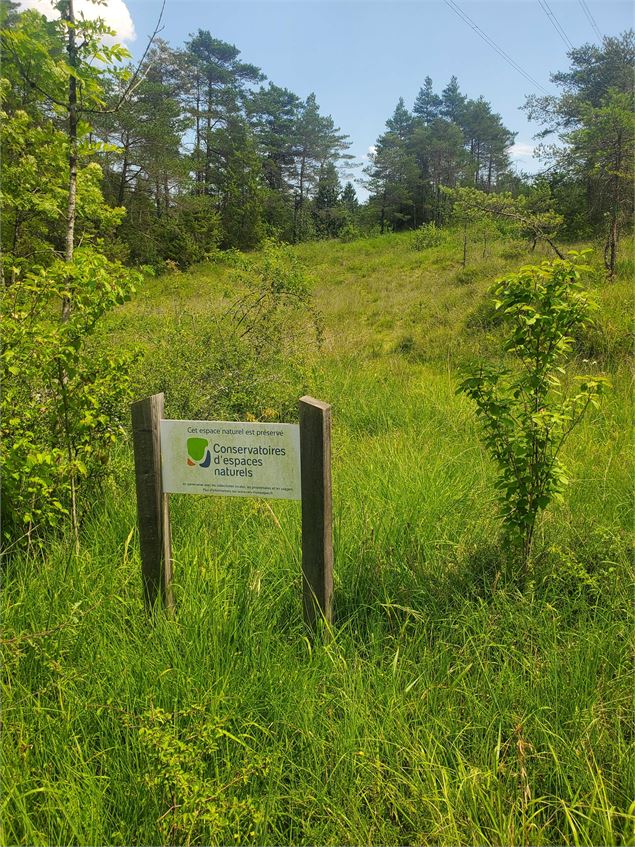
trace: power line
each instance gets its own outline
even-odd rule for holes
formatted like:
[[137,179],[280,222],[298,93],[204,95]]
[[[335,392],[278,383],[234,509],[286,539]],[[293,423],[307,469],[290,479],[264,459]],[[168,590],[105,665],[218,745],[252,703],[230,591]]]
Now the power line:
[[565,44],[572,50],[574,46],[568,37],[565,31],[557,19],[555,15],[545,0],[538,0],[545,13]]
[[579,0],[579,4],[584,12],[590,24],[591,25],[600,41],[601,43],[603,39],[602,34],[599,29],[595,20],[592,15],[590,10],[585,0]]
[[491,47],[509,64],[529,82],[544,94],[549,96],[549,92],[518,64],[488,36],[478,26],[453,0],[443,0],[446,4],[486,42]]

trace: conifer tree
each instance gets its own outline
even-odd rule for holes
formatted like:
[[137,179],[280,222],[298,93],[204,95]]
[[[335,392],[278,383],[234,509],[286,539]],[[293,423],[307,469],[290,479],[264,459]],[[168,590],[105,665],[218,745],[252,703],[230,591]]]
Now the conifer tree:
[[351,181],[347,181],[343,189],[341,197],[341,203],[343,207],[351,213],[353,213],[359,208],[359,203],[355,189]]
[[528,97],[525,105],[529,118],[547,125],[540,136],[544,139],[557,134],[560,144],[541,146],[540,155],[549,164],[552,175],[559,174],[560,180],[584,188],[573,195],[575,204],[585,203],[587,220],[598,230],[603,230],[605,239],[605,265],[610,274],[614,274],[621,229],[633,220],[633,114],[635,110],[632,71],[635,60],[635,35],[632,29],[616,37],[605,37],[601,46],[588,44],[570,51],[571,69],[551,75],[552,81],[563,89],[560,96]]
[[317,189],[313,205],[316,233],[321,237],[335,237],[343,222],[342,207],[340,201],[342,193],[342,189],[336,167],[332,161],[327,161],[321,170],[318,178]]
[[463,111],[465,106],[466,98],[460,91],[458,83],[457,77],[453,75],[448,84],[442,92],[441,99],[440,115],[451,122],[461,125],[463,118]]
[[312,92],[301,106],[294,130],[294,170],[292,179],[294,192],[293,242],[301,241],[308,233],[309,217],[306,213],[306,202],[316,189],[320,171],[329,161],[333,162],[352,158],[346,152],[350,144],[347,137],[335,125],[331,116],[321,116],[314,92]]
[[190,109],[195,121],[195,140],[192,162],[198,194],[214,195],[214,169],[218,162],[218,151],[215,146],[216,132],[226,126],[231,117],[241,113],[247,85],[264,80],[264,76],[256,66],[239,61],[240,50],[233,45],[213,37],[209,31],[199,29],[185,46],[185,58],[184,69],[189,82],[190,98]]
[[442,103],[441,98],[434,93],[432,79],[427,75],[424,81],[424,86],[420,89],[414,104],[413,111],[414,115],[420,119],[424,125],[428,125],[439,115]]
[[408,139],[412,131],[413,125],[413,118],[411,114],[407,109],[403,98],[400,97],[392,117],[386,121],[386,125],[389,131],[394,134],[400,142],[405,143]]

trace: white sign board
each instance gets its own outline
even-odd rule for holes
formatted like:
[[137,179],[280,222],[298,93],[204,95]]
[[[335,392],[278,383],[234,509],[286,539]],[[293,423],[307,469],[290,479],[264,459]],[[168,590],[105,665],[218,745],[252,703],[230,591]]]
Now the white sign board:
[[161,451],[163,490],[168,493],[207,494],[301,500],[299,425],[264,423],[207,421],[161,420]]

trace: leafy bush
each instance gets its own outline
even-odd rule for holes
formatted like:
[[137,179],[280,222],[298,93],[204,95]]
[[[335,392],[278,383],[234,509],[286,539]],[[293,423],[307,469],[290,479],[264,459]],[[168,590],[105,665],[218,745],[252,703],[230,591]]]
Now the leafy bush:
[[483,425],[485,443],[497,464],[499,472],[497,486],[504,525],[510,540],[519,546],[524,572],[528,568],[537,516],[554,499],[561,499],[568,477],[558,457],[564,443],[589,406],[597,404],[607,382],[601,378],[580,378],[577,392],[571,397],[566,396],[560,379],[572,348],[576,331],[590,323],[593,306],[580,281],[581,273],[589,270],[588,266],[565,260],[558,260],[535,266],[525,266],[516,274],[500,279],[493,288],[496,309],[501,312],[507,332],[502,351],[513,354],[518,364],[517,369],[482,364],[463,380],[458,389],[476,402],[478,415]]
[[156,708],[142,716],[138,732],[141,748],[149,765],[144,774],[144,783],[159,800],[162,813],[157,822],[165,843],[243,843],[252,841],[259,826],[265,819],[263,801],[254,800],[254,796],[262,796],[262,782],[268,771],[269,762],[266,756],[254,749],[253,739],[254,725],[247,734],[232,726],[227,719],[208,714],[203,706],[196,705],[175,715]]
[[[79,490],[100,476],[107,461],[109,448],[121,426],[121,410],[129,394],[129,356],[102,353],[90,347],[92,333],[103,315],[132,295],[137,275],[89,248],[77,249],[72,264],[58,260],[46,269],[38,269],[17,278],[4,294],[5,315],[4,346],[1,357],[3,389],[2,442],[1,464],[3,479],[2,517],[4,538],[14,541],[24,538],[30,543],[71,516],[77,529]],[[74,304],[68,318],[61,319],[61,303],[68,298]]]
[[411,249],[419,251],[443,244],[446,235],[441,230],[437,228],[434,222],[430,222],[424,224],[414,231],[410,240]]
[[191,419],[238,417],[273,420],[294,417],[297,412],[297,399],[307,380],[306,366],[307,354],[316,349],[321,337],[321,320],[311,304],[308,275],[291,248],[267,241],[261,253],[251,255],[234,252],[228,257],[236,293],[221,313],[210,309],[202,320],[200,315],[182,312],[168,330],[152,346],[136,389],[140,393],[165,391],[169,413]]
[[350,243],[362,237],[362,233],[358,227],[352,222],[348,221],[339,231],[339,240],[345,243]]

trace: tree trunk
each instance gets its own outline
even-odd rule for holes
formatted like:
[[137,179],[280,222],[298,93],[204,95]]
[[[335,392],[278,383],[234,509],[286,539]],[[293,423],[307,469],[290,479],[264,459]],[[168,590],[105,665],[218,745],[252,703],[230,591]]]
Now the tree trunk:
[[205,145],[204,185],[204,194],[211,195],[211,127],[212,89],[211,83],[209,82],[207,96],[207,111],[206,122]]
[[300,169],[299,192],[294,210],[293,235],[293,242],[297,243],[300,235],[299,228],[301,224],[301,214],[304,201],[304,186],[306,159],[306,152],[303,152]]
[[129,145],[129,133],[126,133],[125,140],[121,176],[117,200],[118,205],[120,206],[124,204],[125,188],[129,163],[128,159]]
[[479,182],[480,166],[481,168],[480,161],[480,152],[481,154],[480,145],[480,141],[478,141],[476,147],[476,161],[475,176],[474,185],[478,188]]
[[[70,74],[67,106],[68,116],[69,162],[69,182],[65,247],[65,261],[70,264],[73,260],[76,210],[78,148],[77,131],[78,127],[77,104],[77,81],[74,74]],[[76,551],[79,552],[79,532],[76,493],[76,477],[73,465],[74,457],[74,447],[68,415],[68,376],[60,360],[59,365],[59,379],[64,408],[64,425],[68,451],[71,495],[71,519]],[[78,59],[75,30],[74,0],[66,0],[64,11],[64,19],[68,22],[67,45],[68,64],[74,71],[77,67]],[[65,322],[69,321],[71,310],[71,298],[65,295],[62,302],[61,321]]]
[[611,278],[614,276],[616,267],[619,238],[619,221],[621,198],[620,172],[622,165],[622,135],[619,131],[617,136],[615,169],[613,178],[612,193],[612,201],[608,236],[604,252],[605,266],[608,271]]
[[161,201],[161,186],[160,181],[157,177],[155,180],[155,200],[156,214],[157,218],[161,218],[162,214]]
[[619,235],[618,216],[614,208],[611,213],[607,241],[604,250],[604,257],[605,267],[612,279],[615,273]]
[[[68,108],[69,163],[69,185],[67,209],[67,220],[65,246],[65,261],[69,263],[73,261],[74,247],[74,238],[76,210],[78,145],[77,134],[78,119],[77,114],[77,79],[72,73],[69,77]],[[77,51],[74,26],[75,21],[73,0],[67,0],[64,19],[69,23],[68,32],[67,51],[70,68],[77,69]],[[65,297],[62,304],[62,321],[68,320],[71,308],[70,298]]]
[[382,197],[381,213],[380,218],[380,234],[383,235],[385,230],[385,220],[386,198],[386,191],[384,190]]
[[200,101],[200,77],[197,71],[195,83],[196,87],[195,122],[195,166],[196,170],[195,175],[196,189],[196,193],[200,195],[202,193],[201,189],[202,177],[201,164],[200,160],[201,152]]

